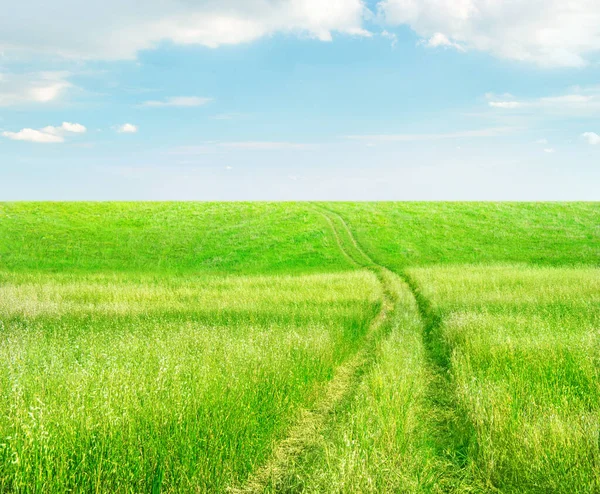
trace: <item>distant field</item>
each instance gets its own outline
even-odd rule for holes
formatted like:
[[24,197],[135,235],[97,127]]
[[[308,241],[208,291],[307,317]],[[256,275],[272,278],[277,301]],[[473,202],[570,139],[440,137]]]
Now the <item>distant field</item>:
[[401,203],[378,203],[332,203],[325,206],[343,215],[359,241],[377,261],[398,270],[415,265],[504,263],[508,264],[521,263],[556,266],[589,265],[600,266],[600,203],[447,203],[443,202]]
[[58,271],[195,272],[225,274],[263,274],[299,272],[332,272],[348,268],[322,217],[313,210],[297,204],[253,203],[0,203],[0,268],[18,271]]
[[0,492],[482,492],[599,492],[600,483],[600,204],[392,203],[4,203],[0,209]]

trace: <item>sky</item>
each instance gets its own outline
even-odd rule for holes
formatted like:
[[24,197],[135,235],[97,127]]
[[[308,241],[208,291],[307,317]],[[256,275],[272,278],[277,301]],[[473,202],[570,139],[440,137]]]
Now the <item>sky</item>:
[[145,0],[105,0],[101,2],[22,0],[4,7],[0,19],[0,200],[600,200],[600,2],[596,0]]

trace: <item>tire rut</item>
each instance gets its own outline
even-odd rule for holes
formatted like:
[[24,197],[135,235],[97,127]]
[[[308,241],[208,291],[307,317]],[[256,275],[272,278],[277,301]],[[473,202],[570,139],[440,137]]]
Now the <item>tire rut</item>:
[[380,284],[383,293],[381,309],[368,328],[362,348],[344,363],[337,367],[334,376],[325,387],[322,399],[309,409],[304,409],[299,412],[299,418],[286,437],[276,445],[267,463],[257,469],[242,486],[230,487],[228,492],[238,494],[262,493],[268,489],[275,491],[291,465],[298,460],[311,445],[315,444],[326,428],[330,419],[335,411],[352,396],[357,389],[364,375],[375,362],[375,351],[377,343],[385,336],[389,328],[387,323],[396,307],[399,297],[395,289],[394,280],[401,281],[397,276],[386,268],[378,265],[359,247],[349,228],[340,216],[322,208],[313,208],[323,216],[331,228],[339,248],[352,265],[369,270],[374,273]]
[[357,251],[375,266],[391,273],[409,288],[416,302],[423,325],[422,339],[427,356],[428,366],[432,376],[428,394],[428,399],[431,409],[435,411],[433,428],[436,432],[432,439],[436,456],[445,464],[450,466],[447,478],[443,479],[439,487],[445,490],[453,490],[464,481],[467,475],[469,457],[476,454],[477,445],[476,436],[473,425],[468,419],[467,411],[457,402],[451,371],[451,349],[443,337],[442,318],[431,302],[423,293],[416,279],[405,270],[394,273],[384,266],[371,259],[359,245],[346,222],[341,216],[333,211],[326,210],[337,217],[351,239]]

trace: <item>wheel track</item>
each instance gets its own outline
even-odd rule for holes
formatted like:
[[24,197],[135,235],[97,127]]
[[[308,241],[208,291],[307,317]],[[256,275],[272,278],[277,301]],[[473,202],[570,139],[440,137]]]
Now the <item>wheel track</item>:
[[418,281],[404,269],[396,274],[384,266],[379,264],[369,257],[358,243],[347,223],[339,214],[323,207],[332,215],[336,217],[347,233],[357,251],[374,266],[391,274],[397,278],[409,288],[415,300],[423,325],[423,343],[427,356],[431,378],[429,386],[428,399],[431,409],[435,411],[433,425],[434,435],[433,439],[435,454],[440,460],[450,467],[444,478],[441,478],[438,487],[443,491],[453,490],[462,484],[468,474],[468,457],[475,454],[477,447],[473,425],[468,419],[467,410],[460,405],[457,400],[451,375],[451,349],[444,339],[442,332],[442,319],[430,300],[424,295]]
[[308,448],[317,442],[334,412],[354,394],[363,376],[375,362],[375,351],[377,343],[384,337],[390,328],[387,323],[396,309],[399,296],[396,286],[403,281],[388,269],[375,263],[359,246],[347,225],[339,215],[323,208],[315,207],[314,210],[323,216],[331,228],[337,243],[344,256],[355,266],[368,269],[376,275],[382,289],[382,302],[381,309],[368,328],[362,348],[344,363],[337,367],[334,377],[328,383],[323,393],[323,397],[311,409],[304,409],[299,412],[299,418],[286,437],[276,445],[268,462],[254,472],[244,485],[228,488],[229,492],[238,494],[261,493],[269,489],[277,491],[277,487],[283,479],[290,466],[299,459]]

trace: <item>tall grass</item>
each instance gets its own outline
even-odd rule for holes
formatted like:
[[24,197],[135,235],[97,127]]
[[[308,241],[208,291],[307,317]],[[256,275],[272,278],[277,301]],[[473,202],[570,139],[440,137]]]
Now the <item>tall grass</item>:
[[0,289],[0,475],[0,491],[53,492],[147,492],[158,489],[168,492],[221,491],[229,484],[241,481],[268,456],[273,443],[285,433],[299,406],[309,406],[337,366],[360,347],[361,336],[379,307],[380,295],[376,279],[368,272],[356,272],[348,274],[281,277],[274,276],[210,278],[160,276],[3,274]]
[[413,296],[408,287],[397,277],[390,275],[395,297],[395,306],[390,319],[385,323],[389,325],[388,336],[379,342],[375,351],[375,364],[363,380],[352,400],[331,419],[330,427],[316,446],[290,470],[279,492],[343,493],[423,492],[437,485],[442,468],[431,447],[428,424],[432,419],[427,397],[430,380],[422,338],[422,322]]
[[484,492],[495,490],[502,492],[595,492],[600,489],[600,338],[600,269],[586,269],[510,267],[464,267],[410,269],[424,296],[429,298],[442,321],[437,344],[449,354],[453,389],[459,408],[464,411],[471,430],[466,449],[465,468],[471,488]]

